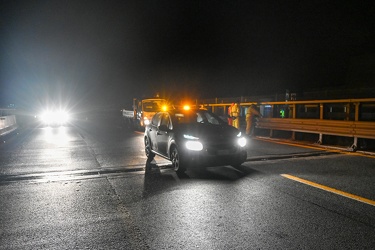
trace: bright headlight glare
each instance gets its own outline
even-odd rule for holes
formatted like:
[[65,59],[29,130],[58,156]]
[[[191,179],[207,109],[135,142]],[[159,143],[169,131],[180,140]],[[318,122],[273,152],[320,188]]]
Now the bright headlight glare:
[[240,131],[237,135],[237,137],[242,137],[240,136],[242,135]]
[[148,118],[144,118],[144,125],[149,125],[150,124],[150,120]]
[[57,117],[56,118],[58,122],[63,123],[64,123],[68,122],[69,118],[69,117],[68,113],[64,111],[61,111],[57,113]]
[[185,139],[196,140],[200,139],[197,137],[185,134],[183,135]]
[[246,146],[247,142],[247,141],[245,137],[240,137],[237,142],[238,142],[239,146],[242,147]]
[[48,123],[52,121],[52,114],[49,112],[45,112],[41,114],[40,117],[41,121],[47,123]]
[[186,144],[186,148],[190,150],[197,151],[201,151],[203,148],[203,146],[201,142],[199,141],[193,140],[191,141],[187,141]]
[[47,124],[63,124],[69,122],[70,118],[69,114],[67,112],[63,111],[57,111],[55,112],[47,111],[43,113],[40,116],[41,121]]

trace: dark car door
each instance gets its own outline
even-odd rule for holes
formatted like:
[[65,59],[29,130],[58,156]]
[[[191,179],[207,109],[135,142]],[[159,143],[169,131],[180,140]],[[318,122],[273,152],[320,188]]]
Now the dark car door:
[[153,117],[149,126],[147,126],[147,133],[149,137],[150,141],[151,149],[157,152],[158,152],[157,139],[158,128],[162,117],[163,115],[163,113],[159,112],[161,113],[156,113]]
[[156,140],[158,144],[158,152],[166,156],[168,155],[168,144],[171,126],[171,122],[170,117],[168,113],[164,113],[161,118],[160,124],[159,125],[158,130],[156,134]]

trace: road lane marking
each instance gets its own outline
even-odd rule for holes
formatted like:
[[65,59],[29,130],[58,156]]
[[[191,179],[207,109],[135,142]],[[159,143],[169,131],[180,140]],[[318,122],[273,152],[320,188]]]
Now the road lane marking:
[[352,194],[339,190],[326,186],[316,183],[310,181],[294,176],[287,174],[281,174],[281,176],[313,187],[317,188],[336,194],[364,203],[374,206],[375,206],[375,201],[362,197]]

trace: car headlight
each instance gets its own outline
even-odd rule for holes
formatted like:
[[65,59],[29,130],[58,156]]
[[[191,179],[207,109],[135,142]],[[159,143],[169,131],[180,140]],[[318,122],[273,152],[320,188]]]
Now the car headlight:
[[146,117],[144,119],[144,124],[145,126],[150,124],[150,120]]
[[69,114],[65,111],[47,111],[43,113],[40,116],[41,121],[46,124],[64,124],[69,122],[70,118]]
[[203,144],[200,142],[198,137],[193,136],[184,134],[185,135],[183,135],[185,139],[189,139],[188,140],[185,145],[188,150],[199,151],[201,151],[203,148]]
[[68,123],[69,121],[70,116],[69,115],[67,112],[63,111],[59,111],[58,113],[57,111],[57,115],[56,118],[57,122],[61,124]]
[[203,145],[200,141],[190,140],[185,143],[187,144],[185,144],[187,149],[195,151],[201,151],[203,149]]
[[45,112],[41,114],[40,117],[41,121],[44,123],[51,123],[53,120],[53,114],[50,112]]
[[247,143],[247,141],[245,137],[241,137],[237,139],[237,142],[240,147],[245,147]]
[[200,138],[197,137],[185,134],[182,136],[186,139],[193,140],[197,140]]

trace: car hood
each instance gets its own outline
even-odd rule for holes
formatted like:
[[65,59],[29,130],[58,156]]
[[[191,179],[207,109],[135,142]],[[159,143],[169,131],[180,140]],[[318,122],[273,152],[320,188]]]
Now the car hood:
[[238,135],[239,131],[239,130],[231,126],[227,125],[218,125],[206,124],[201,124],[197,123],[197,124],[183,124],[179,130],[182,136],[184,134],[192,136],[197,137],[203,140],[213,141],[217,141],[226,140],[230,138],[234,138]]

